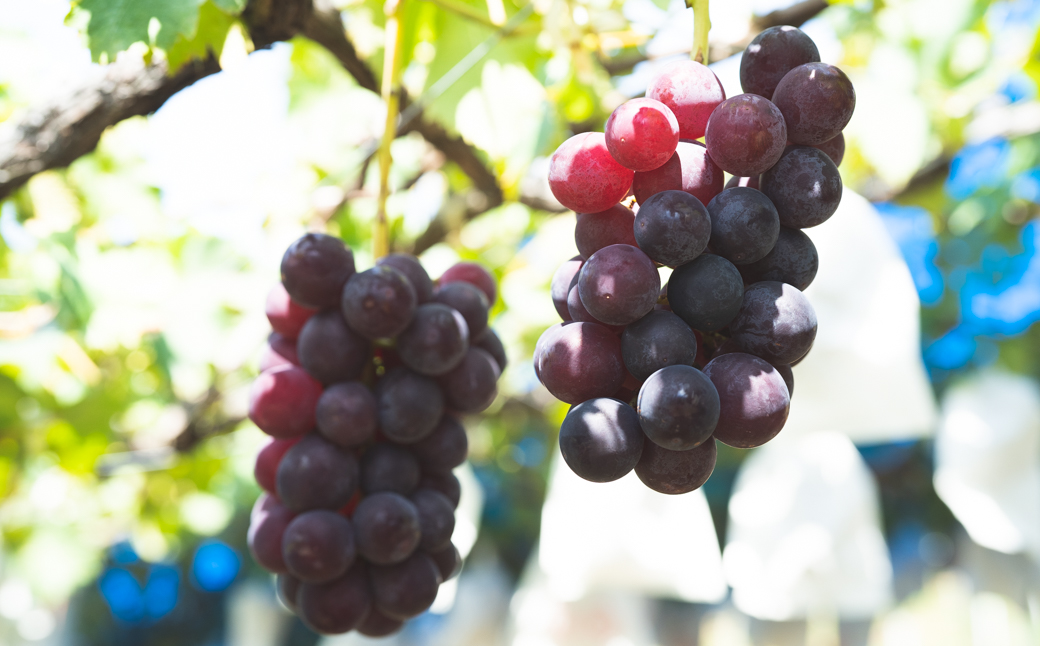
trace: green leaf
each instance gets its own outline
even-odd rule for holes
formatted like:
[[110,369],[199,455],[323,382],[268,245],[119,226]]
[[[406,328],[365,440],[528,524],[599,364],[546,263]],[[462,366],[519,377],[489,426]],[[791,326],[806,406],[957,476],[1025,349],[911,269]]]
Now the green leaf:
[[189,60],[206,58],[211,51],[215,57],[219,58],[228,33],[236,19],[218,8],[215,1],[203,4],[199,10],[198,25],[193,37],[179,36],[167,53],[170,72],[174,72]]
[[[180,36],[193,37],[197,27],[201,0],[82,0],[80,7],[90,12],[90,20],[87,27],[87,35],[93,58],[97,60],[105,53],[111,61],[119,52],[124,51],[136,42],[142,42],[168,50]],[[153,19],[158,27],[158,31],[150,33]]]

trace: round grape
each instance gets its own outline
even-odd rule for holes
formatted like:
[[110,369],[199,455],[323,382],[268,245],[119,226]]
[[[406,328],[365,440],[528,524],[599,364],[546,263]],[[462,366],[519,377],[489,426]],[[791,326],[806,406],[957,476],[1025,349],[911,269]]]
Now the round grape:
[[679,125],[681,139],[697,140],[704,135],[708,118],[717,105],[726,98],[722,84],[712,70],[700,63],[690,60],[681,60],[667,65],[651,80],[647,89],[646,96],[665,104],[673,113]]
[[603,211],[624,198],[632,184],[633,171],[619,164],[610,154],[606,146],[604,134],[591,132],[576,134],[560,145],[550,160],[549,181],[551,192],[563,206],[576,212],[587,213]]
[[761,259],[773,248],[779,235],[780,223],[776,208],[762,192],[751,188],[737,187],[722,192],[708,204],[707,211],[710,216],[710,243],[714,252],[736,265],[748,264]]
[[508,364],[507,356],[502,342],[493,329],[487,328],[483,334],[473,343],[473,347],[478,347],[489,353],[493,358],[498,366],[500,375],[503,372]]
[[254,470],[254,475],[257,482],[266,492],[275,493],[276,489],[276,473],[282,458],[289,449],[298,442],[300,438],[280,439],[273,438],[257,454]]
[[765,281],[775,281],[787,283],[803,291],[811,284],[817,272],[819,265],[818,253],[810,238],[802,231],[781,226],[777,241],[772,250],[759,261],[737,267],[747,284]]
[[774,204],[779,215],[780,222],[784,227],[801,229],[816,226],[824,222],[834,214],[840,203],[843,190],[842,180],[839,171],[827,154],[816,148],[805,146],[792,146],[787,148],[777,164],[762,175],[761,190]]
[[346,505],[356,490],[358,482],[358,464],[353,454],[345,451],[316,434],[311,433],[303,438],[286,452],[279,465],[276,477],[276,488],[279,497],[286,506],[297,513],[313,509],[324,509],[337,510]]
[[367,443],[374,435],[377,424],[377,402],[370,389],[360,382],[345,382],[332,385],[323,392],[317,404],[316,421],[318,432],[327,439],[344,448],[353,448]]
[[493,305],[496,300],[497,289],[494,277],[483,267],[477,263],[467,262],[461,262],[454,265],[444,272],[438,281],[439,286],[443,286],[453,282],[467,282],[479,288],[487,297],[489,304]]
[[716,164],[725,171],[735,175],[748,177],[760,174],[772,167],[779,160],[787,141],[787,130],[783,116],[778,108],[768,100],[753,94],[742,94],[722,102],[713,112],[708,122],[705,140],[708,153]]
[[443,581],[447,581],[454,577],[461,571],[462,563],[462,558],[457,548],[452,543],[449,546],[441,550],[429,553],[429,555],[436,565],[441,575]]
[[283,256],[281,263],[281,276],[283,285],[293,301],[304,307],[318,309],[334,307],[338,305],[344,284],[355,272],[354,258],[350,249],[339,239],[325,234],[308,233],[291,244]]
[[440,303],[427,303],[417,308],[413,320],[397,339],[397,350],[402,361],[410,368],[421,374],[432,376],[444,374],[456,366],[464,357],[469,341],[469,331],[465,319],[457,310]]
[[342,313],[349,327],[365,338],[371,340],[395,337],[407,327],[417,307],[417,298],[414,287],[403,273],[388,265],[377,266],[353,275],[347,282],[342,295],[341,306]]
[[742,307],[730,326],[733,340],[746,352],[762,358],[771,363],[789,364],[802,357],[811,347],[817,333],[817,320],[815,312],[806,297],[793,286],[781,282],[766,281],[753,284],[745,292]]
[[453,415],[445,415],[431,434],[409,447],[418,460],[423,470],[437,472],[446,472],[462,464],[466,459],[468,452],[468,439],[465,429],[459,421]]
[[274,331],[289,340],[295,340],[306,322],[317,310],[304,307],[292,301],[283,284],[278,283],[269,291],[265,307],[266,315]]
[[611,245],[600,250],[587,260],[580,270],[577,285],[581,301],[589,313],[598,320],[611,325],[626,325],[639,319],[653,308],[656,303],[660,287],[660,277],[651,259],[639,249],[630,245]]
[[294,512],[279,502],[275,496],[264,493],[257,500],[251,513],[250,524],[247,535],[247,543],[254,560],[268,571],[281,574],[288,572],[283,555],[283,538],[285,530],[295,516]]
[[639,248],[653,261],[672,267],[690,262],[704,251],[712,234],[712,225],[707,209],[698,199],[682,191],[668,190],[654,195],[642,203],[634,222],[634,232]]
[[593,323],[582,323],[563,324],[551,327],[543,333],[534,357],[536,370],[541,382],[556,398],[568,403],[575,404],[597,397],[610,397],[622,384],[626,374],[621,355],[620,340],[604,326]]
[[743,91],[771,99],[778,83],[791,70],[806,63],[821,61],[818,49],[810,37],[796,27],[784,25],[768,28],[757,35],[746,48],[740,62],[740,80]]
[[631,471],[639,460],[644,445],[644,436],[639,423],[639,417],[630,406],[614,399],[598,398],[582,402],[569,411],[561,426],[559,440],[563,458],[572,471],[580,477],[591,482],[609,482],[619,479]]
[[572,320],[568,307],[567,301],[569,292],[577,283],[579,273],[584,261],[579,255],[562,264],[555,272],[551,282],[551,295],[554,306],[562,319],[566,322]]
[[391,635],[400,630],[405,622],[388,617],[375,608],[372,608],[366,617],[356,628],[357,632],[368,637],[383,637]]
[[[576,245],[582,258],[589,258],[597,251],[609,245],[620,244],[636,245],[633,229],[634,216],[631,210],[622,204],[616,204],[607,210],[596,213],[577,213],[574,236]],[[560,270],[574,262],[577,266],[574,272],[575,277],[582,263],[580,259],[575,263],[574,259],[563,266]]]
[[297,342],[299,355],[302,365],[313,377],[326,384],[357,379],[372,357],[371,344],[348,326],[339,311],[325,311],[313,316],[304,327]]
[[710,476],[716,463],[717,450],[714,439],[711,439],[688,451],[674,451],[663,448],[652,442],[647,442],[640,460],[635,469],[636,474],[647,487],[660,493],[672,495],[684,494],[695,490],[704,484]]
[[648,438],[661,447],[676,451],[685,451],[696,447],[710,437],[720,419],[719,395],[707,376],[695,368],[685,365],[671,365],[657,371],[646,380],[640,389],[637,408],[641,427]]
[[376,607],[388,617],[403,620],[413,617],[427,610],[435,599],[442,579],[436,564],[427,554],[420,552],[398,564],[371,567],[371,588]]
[[283,556],[290,574],[307,583],[324,583],[343,576],[354,561],[356,554],[351,522],[336,512],[324,510],[316,510],[303,513],[292,520],[286,529],[283,538]]
[[442,392],[433,379],[416,373],[404,367],[389,370],[376,385],[379,427],[387,438],[398,443],[405,444],[417,442],[431,433],[436,426],[444,411],[444,400]]
[[625,326],[621,326],[609,325],[598,320],[589,313],[581,301],[578,286],[576,285],[570,289],[567,301],[568,309],[571,319],[576,322],[587,322],[602,325],[615,334],[620,334],[624,330]]
[[315,420],[315,408],[322,391],[321,384],[309,375],[304,369],[293,366],[280,366],[260,374],[251,386],[249,398],[249,417],[263,432],[278,438],[296,437],[305,434],[313,427]]
[[814,147],[822,151],[829,156],[836,166],[840,166],[844,156],[845,150],[845,140],[843,134],[839,133],[838,135],[823,143],[814,145]]
[[290,340],[276,332],[272,332],[269,336],[261,355],[259,366],[260,372],[265,372],[279,366],[300,366],[295,340]]
[[372,596],[369,590],[369,577],[363,564],[357,563],[345,574],[336,580],[326,583],[301,585],[297,595],[300,617],[307,626],[318,633],[328,635],[345,633],[360,625],[372,609]]
[[664,104],[651,98],[637,98],[624,102],[612,112],[605,125],[605,142],[608,150],[615,160],[623,166],[634,171],[648,171],[657,168],[666,162],[673,154],[679,141],[679,125],[672,111]]
[[430,473],[424,473],[420,483],[420,488],[429,488],[438,491],[446,496],[452,504],[453,508],[457,508],[461,498],[461,486],[459,481],[453,473],[449,472],[432,472]]
[[421,540],[420,519],[415,505],[400,494],[389,492],[381,492],[366,496],[359,503],[352,517],[357,548],[358,553],[373,564],[391,564],[403,561],[414,552]]
[[442,390],[446,406],[451,409],[463,413],[476,413],[485,410],[494,400],[497,394],[496,382],[499,376],[498,365],[490,354],[479,348],[470,348],[461,362],[452,370],[437,379]]
[[810,146],[824,143],[840,134],[851,118],[855,107],[856,97],[852,82],[838,67],[820,62],[812,62],[795,67],[784,76],[778,84],[772,98],[776,106],[782,114],[787,127],[787,136],[790,142]]
[[705,373],[716,387],[720,398],[721,411],[714,437],[725,444],[738,448],[754,448],[767,442],[777,435],[783,427],[788,415],[790,403],[789,391],[780,373],[766,361],[750,354],[735,352],[716,357],[705,368]]
[[489,305],[485,294],[478,287],[466,282],[458,281],[441,286],[435,293],[434,301],[452,308],[460,313],[466,322],[470,339],[478,338],[487,328],[489,313]]
[[422,537],[419,544],[420,549],[427,552],[434,552],[445,548],[450,545],[450,540],[455,526],[454,507],[449,499],[442,493],[436,490],[427,488],[415,491],[410,498],[418,513]]
[[743,281],[737,268],[725,258],[711,254],[703,254],[692,262],[678,267],[669,278],[668,300],[673,312],[679,316],[692,328],[703,331],[717,331],[727,326],[739,311],[743,297]]

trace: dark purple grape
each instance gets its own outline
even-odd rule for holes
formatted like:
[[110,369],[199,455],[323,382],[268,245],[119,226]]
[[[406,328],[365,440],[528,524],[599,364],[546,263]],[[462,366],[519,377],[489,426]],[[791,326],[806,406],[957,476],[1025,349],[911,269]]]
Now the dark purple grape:
[[434,489],[419,489],[412,494],[410,499],[417,509],[418,513],[422,537],[419,544],[419,548],[427,552],[433,552],[443,549],[449,545],[455,525],[454,507],[449,499],[442,493]]
[[622,325],[609,325],[598,320],[590,314],[581,301],[578,286],[574,285],[568,295],[567,304],[571,319],[575,322],[583,322],[599,324],[607,328],[614,334],[621,334],[626,327]]
[[442,579],[436,564],[428,555],[419,551],[403,562],[391,565],[374,566],[370,567],[372,592],[376,607],[388,617],[403,620],[419,615],[431,606],[436,597],[437,591]]
[[819,258],[816,248],[808,236],[800,230],[781,226],[776,243],[771,251],[759,261],[737,267],[747,284],[765,281],[774,281],[787,283],[803,291],[812,283],[819,266]]
[[569,411],[561,426],[559,440],[563,458],[572,471],[580,477],[591,482],[609,482],[619,479],[631,471],[639,460],[644,445],[644,436],[640,426],[638,414],[630,406],[614,399],[598,398],[582,402]]
[[785,75],[777,85],[772,98],[776,106],[782,114],[787,127],[788,140],[792,143],[811,146],[826,142],[840,134],[851,118],[854,111],[856,100],[855,91],[850,80],[838,67],[820,62],[812,62],[795,67]]
[[278,598],[284,606],[294,613],[298,613],[297,594],[303,582],[289,574],[278,574],[276,581],[276,590]]
[[653,261],[672,267],[690,262],[704,251],[712,234],[712,226],[707,209],[696,197],[682,191],[668,190],[657,193],[642,203],[634,221],[634,234],[640,249]]
[[776,208],[762,192],[753,188],[737,187],[722,192],[708,204],[707,211],[710,216],[710,241],[713,251],[736,265],[748,264],[761,259],[773,248],[779,235],[780,223]]
[[589,258],[597,251],[609,245],[620,244],[636,245],[633,233],[633,224],[634,216],[631,210],[622,204],[615,204],[607,210],[595,213],[577,213],[574,236],[576,245],[582,258]]
[[346,572],[354,561],[356,554],[351,522],[336,512],[325,510],[314,510],[300,514],[287,526],[283,539],[283,557],[290,573],[302,581],[309,583],[324,583],[340,577]]
[[845,140],[843,134],[840,132],[837,136],[823,143],[812,146],[824,152],[834,162],[835,166],[840,166],[844,156],[845,150]]
[[385,491],[397,493],[406,496],[413,492],[418,485],[421,474],[419,463],[415,456],[407,449],[390,443],[380,442],[369,447],[362,456],[360,462],[360,484],[362,492],[367,495]]
[[597,397],[609,397],[622,385],[626,374],[621,354],[620,340],[612,332],[602,325],[581,322],[556,325],[545,331],[539,341],[534,358],[536,371],[542,384],[558,399],[573,404]]
[[660,288],[660,277],[651,259],[639,249],[630,245],[611,245],[598,251],[584,263],[580,271],[577,285],[581,300],[588,312],[598,320],[610,325],[626,325],[638,319],[654,308]]
[[388,617],[375,608],[372,608],[366,617],[356,628],[357,632],[368,637],[384,637],[395,633],[403,627],[404,622],[399,620]]
[[622,355],[627,370],[636,380],[644,381],[658,370],[670,365],[687,365],[692,366],[696,358],[698,345],[696,335],[682,319],[670,311],[655,310],[627,327],[621,337]]
[[417,307],[413,320],[397,340],[397,351],[405,365],[418,373],[430,376],[443,374],[455,367],[462,359],[468,346],[469,338],[468,327],[464,318],[457,310],[440,303],[430,303]]
[[354,381],[334,384],[325,389],[318,401],[316,412],[316,422],[318,431],[322,436],[344,448],[352,448],[366,443],[373,437],[377,424],[377,405],[375,397],[367,386],[360,382]]
[[452,472],[429,472],[422,475],[419,487],[433,489],[442,493],[447,497],[452,504],[453,508],[457,508],[461,498],[461,486],[457,477]]
[[285,530],[295,516],[294,512],[280,502],[273,496],[263,492],[254,505],[247,535],[247,543],[254,560],[268,571],[281,574],[288,572],[283,555],[283,538]]
[[710,437],[719,420],[720,409],[719,395],[711,381],[705,374],[693,367],[684,365],[673,365],[658,370],[645,381],[639,391],[638,412],[640,425],[648,438],[661,447],[677,451],[691,450]]
[[341,577],[328,583],[301,585],[297,595],[300,617],[306,625],[317,633],[329,635],[345,633],[359,626],[372,609],[372,596],[369,589],[369,578],[366,567],[359,562]]
[[493,329],[487,328],[485,331],[476,341],[472,342],[472,346],[481,348],[490,354],[494,359],[499,369],[499,373],[503,372],[508,364],[508,361],[505,349],[500,339]]
[[398,563],[404,560],[415,551],[421,540],[419,513],[414,504],[400,494],[389,492],[379,492],[367,496],[361,499],[352,516],[356,546],[359,554],[373,564],[387,564]]
[[781,364],[774,366],[783,379],[788,389],[789,397],[793,397],[794,380],[793,371],[790,365],[784,364]]
[[745,50],[740,62],[740,82],[744,92],[755,94],[771,99],[778,83],[791,70],[806,63],[820,62],[820,54],[815,44],[810,37],[796,27],[785,25],[772,27],[761,32],[754,38]]
[[715,466],[717,453],[715,441],[711,439],[688,451],[674,451],[663,448],[652,442],[646,442],[640,461],[635,468],[636,475],[649,488],[660,493],[674,495],[686,493],[696,490],[708,480]]
[[404,274],[415,291],[417,302],[420,305],[431,300],[433,296],[434,287],[431,279],[417,258],[408,254],[400,253],[394,253],[380,258],[375,262],[376,266],[389,266]]
[[767,442],[779,433],[787,419],[790,402],[789,392],[782,376],[775,368],[764,360],[749,354],[737,352],[715,357],[705,368],[705,373],[716,387],[720,399],[721,413],[713,437],[725,444],[738,448],[754,448]]
[[780,157],[787,142],[787,130],[783,116],[778,108],[768,100],[755,94],[741,94],[722,102],[713,112],[708,122],[705,142],[709,156],[721,169],[734,175],[749,177],[763,173],[774,165]]
[[551,284],[551,293],[554,306],[563,321],[571,321],[567,303],[568,295],[572,287],[576,286],[579,273],[584,261],[579,255],[562,264],[554,274]]
[[302,365],[314,378],[325,384],[358,379],[371,357],[371,344],[348,326],[338,311],[325,311],[312,316],[304,326],[297,341],[298,354]]
[[817,318],[812,306],[802,293],[794,287],[785,283],[767,281],[753,284],[745,292],[742,307],[730,326],[733,340],[746,352],[762,358],[771,363],[788,364],[802,357],[811,347],[817,333]]
[[761,190],[773,203],[779,215],[781,225],[790,228],[802,229],[819,225],[831,217],[837,209],[841,199],[843,188],[840,173],[830,158],[819,149],[807,146],[792,146],[787,148],[778,163],[761,176]]
[[372,340],[395,337],[407,327],[417,307],[417,298],[414,287],[403,273],[388,265],[377,266],[363,272],[357,273],[347,281],[342,295],[341,311],[349,327],[367,339]]
[[443,581],[447,581],[454,577],[461,571],[462,563],[462,559],[458,550],[453,543],[443,549],[429,554],[437,566]]
[[352,453],[345,451],[315,433],[310,433],[286,452],[279,465],[276,480],[278,496],[287,507],[297,512],[318,509],[338,510],[350,500],[358,485],[358,464]]
[[444,411],[444,397],[435,380],[403,367],[390,369],[377,383],[375,393],[377,399],[379,426],[384,435],[392,441],[403,444],[418,442],[434,430]]
[[727,182],[724,189],[728,189],[736,187],[743,187],[755,189],[759,189],[760,175],[756,175],[751,177],[732,176]]
[[489,304],[485,294],[477,287],[467,282],[457,281],[442,286],[435,292],[434,301],[445,305],[454,309],[460,313],[466,321],[470,339],[478,338],[487,328],[489,312]]
[[446,472],[460,465],[465,461],[468,451],[468,438],[464,427],[453,415],[444,415],[434,430],[425,438],[409,447],[424,471],[441,472]]
[[723,189],[724,177],[722,170],[710,157],[704,145],[698,142],[685,140],[679,142],[675,152],[665,164],[654,170],[636,173],[633,181],[632,192],[640,205],[657,193],[668,190],[676,190],[683,191],[695,197],[705,204]]
[[669,280],[668,300],[673,312],[679,316],[692,328],[703,331],[717,331],[729,324],[739,311],[743,297],[743,281],[737,268],[725,258],[711,254],[703,254],[692,262],[681,266],[674,271]]
[[350,249],[339,239],[325,234],[309,233],[296,240],[288,247],[281,261],[281,274],[282,282],[293,301],[305,307],[315,309],[337,307],[344,284],[355,272],[354,258]]

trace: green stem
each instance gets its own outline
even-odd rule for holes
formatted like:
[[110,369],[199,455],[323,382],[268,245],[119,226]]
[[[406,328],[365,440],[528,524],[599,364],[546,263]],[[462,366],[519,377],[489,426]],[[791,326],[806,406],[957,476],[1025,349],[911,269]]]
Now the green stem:
[[402,0],[387,0],[384,8],[386,13],[384,62],[381,94],[387,109],[385,129],[378,152],[380,171],[380,188],[377,214],[373,234],[373,257],[377,259],[389,254],[389,229],[386,210],[386,204],[390,193],[389,178],[392,160],[391,146],[396,134],[399,109],[399,97],[401,50],[402,37],[399,17]]
[[709,52],[708,36],[711,24],[709,14],[709,0],[686,0],[686,5],[694,9],[694,33],[693,46],[691,50],[691,59],[697,62],[707,65]]

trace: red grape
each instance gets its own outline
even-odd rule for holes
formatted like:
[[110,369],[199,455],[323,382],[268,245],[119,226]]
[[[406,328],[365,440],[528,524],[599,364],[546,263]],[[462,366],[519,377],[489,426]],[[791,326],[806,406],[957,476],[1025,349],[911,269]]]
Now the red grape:
[[705,205],[724,188],[724,174],[717,164],[712,160],[703,144],[692,141],[680,141],[675,153],[663,166],[648,172],[636,173],[632,187],[637,202],[641,205],[653,195],[668,190],[679,190],[687,192]]
[[662,103],[669,107],[677,119],[682,139],[696,140],[703,136],[709,116],[718,104],[726,98],[722,84],[712,70],[700,63],[689,60],[680,60],[665,66],[651,81],[647,89],[646,96]]
[[553,194],[560,203],[567,208],[580,213],[600,212],[607,209],[624,198],[632,184],[633,171],[619,164],[611,155],[606,146],[604,133],[585,132],[575,135],[560,145],[551,158],[549,172],[549,183]]
[[788,135],[784,117],[776,105],[758,95],[742,94],[722,102],[710,116],[705,137],[705,142],[709,155],[720,168],[734,175],[749,177],[763,173],[774,165],[783,153]]
[[293,366],[281,366],[260,374],[250,388],[249,418],[264,432],[275,437],[284,438],[300,436],[305,434],[313,428],[315,421],[315,409],[322,392],[321,384],[301,368]]
[[605,126],[605,143],[610,154],[623,166],[635,171],[648,171],[657,168],[666,162],[673,154],[679,141],[679,125],[672,111],[664,104],[651,98],[637,98],[628,101],[617,107],[608,119]]

